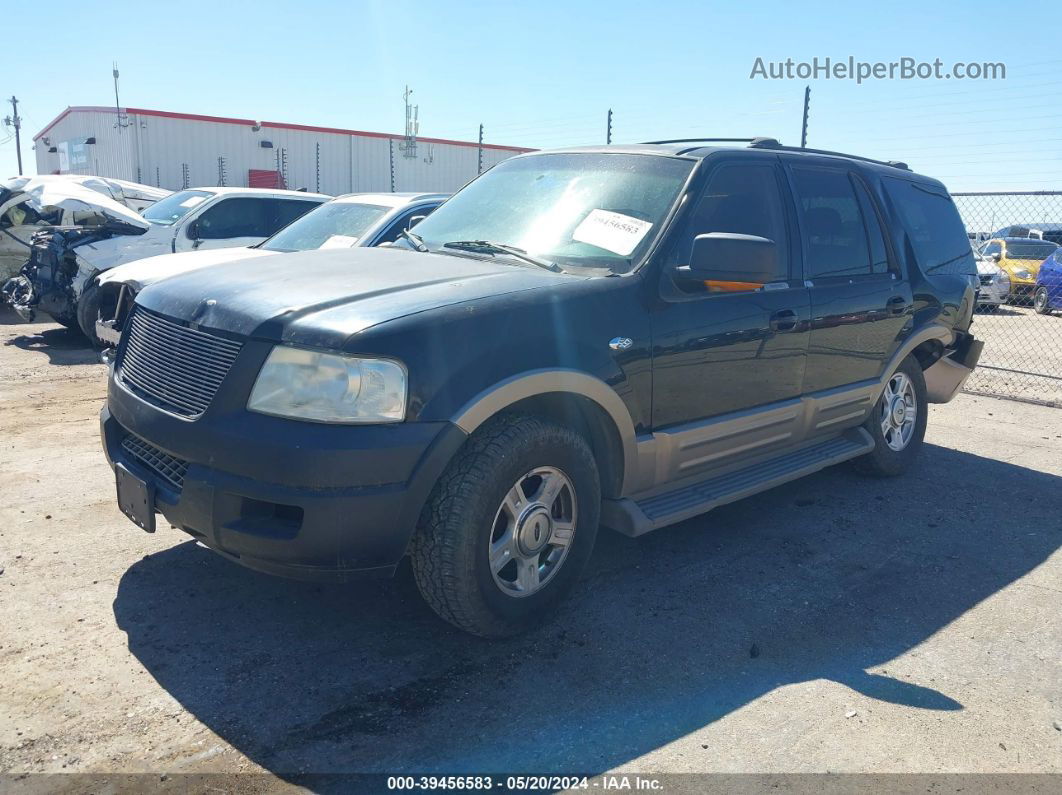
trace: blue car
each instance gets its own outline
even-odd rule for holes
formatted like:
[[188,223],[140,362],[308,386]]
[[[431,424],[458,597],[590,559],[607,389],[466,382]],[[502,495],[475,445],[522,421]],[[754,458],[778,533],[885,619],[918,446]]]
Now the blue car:
[[1062,308],[1062,248],[1055,251],[1051,256],[1044,260],[1039,269],[1033,299],[1033,305],[1036,312],[1040,314],[1048,314],[1053,310]]

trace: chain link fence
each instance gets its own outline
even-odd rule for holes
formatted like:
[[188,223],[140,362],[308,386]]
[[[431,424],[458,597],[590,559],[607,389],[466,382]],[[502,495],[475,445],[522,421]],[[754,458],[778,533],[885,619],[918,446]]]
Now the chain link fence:
[[[1062,274],[1053,278],[1050,265],[1041,275],[1041,264],[1062,246],[1062,191],[952,193],[978,257],[981,302],[972,331],[986,343],[978,367],[965,386],[969,392],[1062,406],[1062,309],[1051,310],[1049,304],[1062,305]],[[1037,291],[1050,296],[1046,314],[1036,299]],[[1062,267],[1062,250],[1057,259]]]

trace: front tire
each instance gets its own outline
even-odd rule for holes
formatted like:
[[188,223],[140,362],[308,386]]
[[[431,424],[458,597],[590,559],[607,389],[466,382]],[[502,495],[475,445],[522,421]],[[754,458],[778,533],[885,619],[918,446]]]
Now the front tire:
[[1040,286],[1034,294],[1033,305],[1035,312],[1042,315],[1050,314],[1051,310],[1047,290],[1045,286]]
[[576,581],[593,551],[600,511],[600,480],[593,453],[584,438],[573,430],[536,416],[518,414],[495,417],[473,434],[442,475],[423,510],[410,551],[417,587],[434,612],[459,628],[482,637],[505,637],[525,630],[547,617]]
[[876,444],[871,452],[854,460],[856,468],[865,474],[881,477],[889,477],[901,474],[909,468],[921,448],[927,424],[928,408],[924,375],[919,363],[913,356],[907,356],[888,380],[882,394],[864,425]]
[[106,347],[104,342],[97,337],[95,325],[100,314],[103,292],[98,285],[90,283],[79,298],[77,306],[77,324],[84,335],[97,349]]

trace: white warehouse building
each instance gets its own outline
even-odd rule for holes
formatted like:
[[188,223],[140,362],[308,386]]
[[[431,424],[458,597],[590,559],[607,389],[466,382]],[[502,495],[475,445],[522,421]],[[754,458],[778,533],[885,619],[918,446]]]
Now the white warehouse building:
[[37,173],[94,175],[122,179],[175,190],[187,187],[224,185],[235,186],[282,187],[328,193],[407,191],[453,192],[482,171],[526,148],[418,137],[333,128],[132,108],[69,107],[34,137]]

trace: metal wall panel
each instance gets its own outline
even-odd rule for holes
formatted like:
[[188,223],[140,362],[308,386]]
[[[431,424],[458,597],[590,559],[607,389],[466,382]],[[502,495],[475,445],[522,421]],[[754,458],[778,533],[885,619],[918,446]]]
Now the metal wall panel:
[[[46,132],[47,144],[41,138],[34,142],[37,174],[66,173],[102,176],[137,181],[134,156],[136,131],[127,118],[123,118],[123,124],[130,124],[119,129],[116,125],[117,116],[114,110],[71,111]],[[84,144],[89,138],[95,138],[95,144]],[[54,153],[48,151],[52,146],[60,150]],[[65,145],[66,159],[61,156]]]
[[[407,157],[401,146],[405,139],[265,125],[256,131],[249,123],[182,118],[178,114],[164,115],[131,112],[127,118],[129,126],[117,131],[114,111],[72,109],[45,133],[52,142],[96,136],[90,162],[70,171],[116,177],[179,190],[187,177],[189,187],[220,185],[219,156],[224,158],[225,185],[245,187],[250,169],[276,170],[278,152],[283,153],[288,186],[335,195],[348,192],[391,191],[391,148],[393,144],[394,184],[395,191],[454,191],[477,175],[479,152],[478,146],[417,141],[415,156]],[[47,147],[37,140],[38,173],[51,173],[59,167],[58,154],[48,154]],[[513,155],[515,151],[483,148],[483,169]],[[262,148],[263,140],[272,143],[272,148]]]

